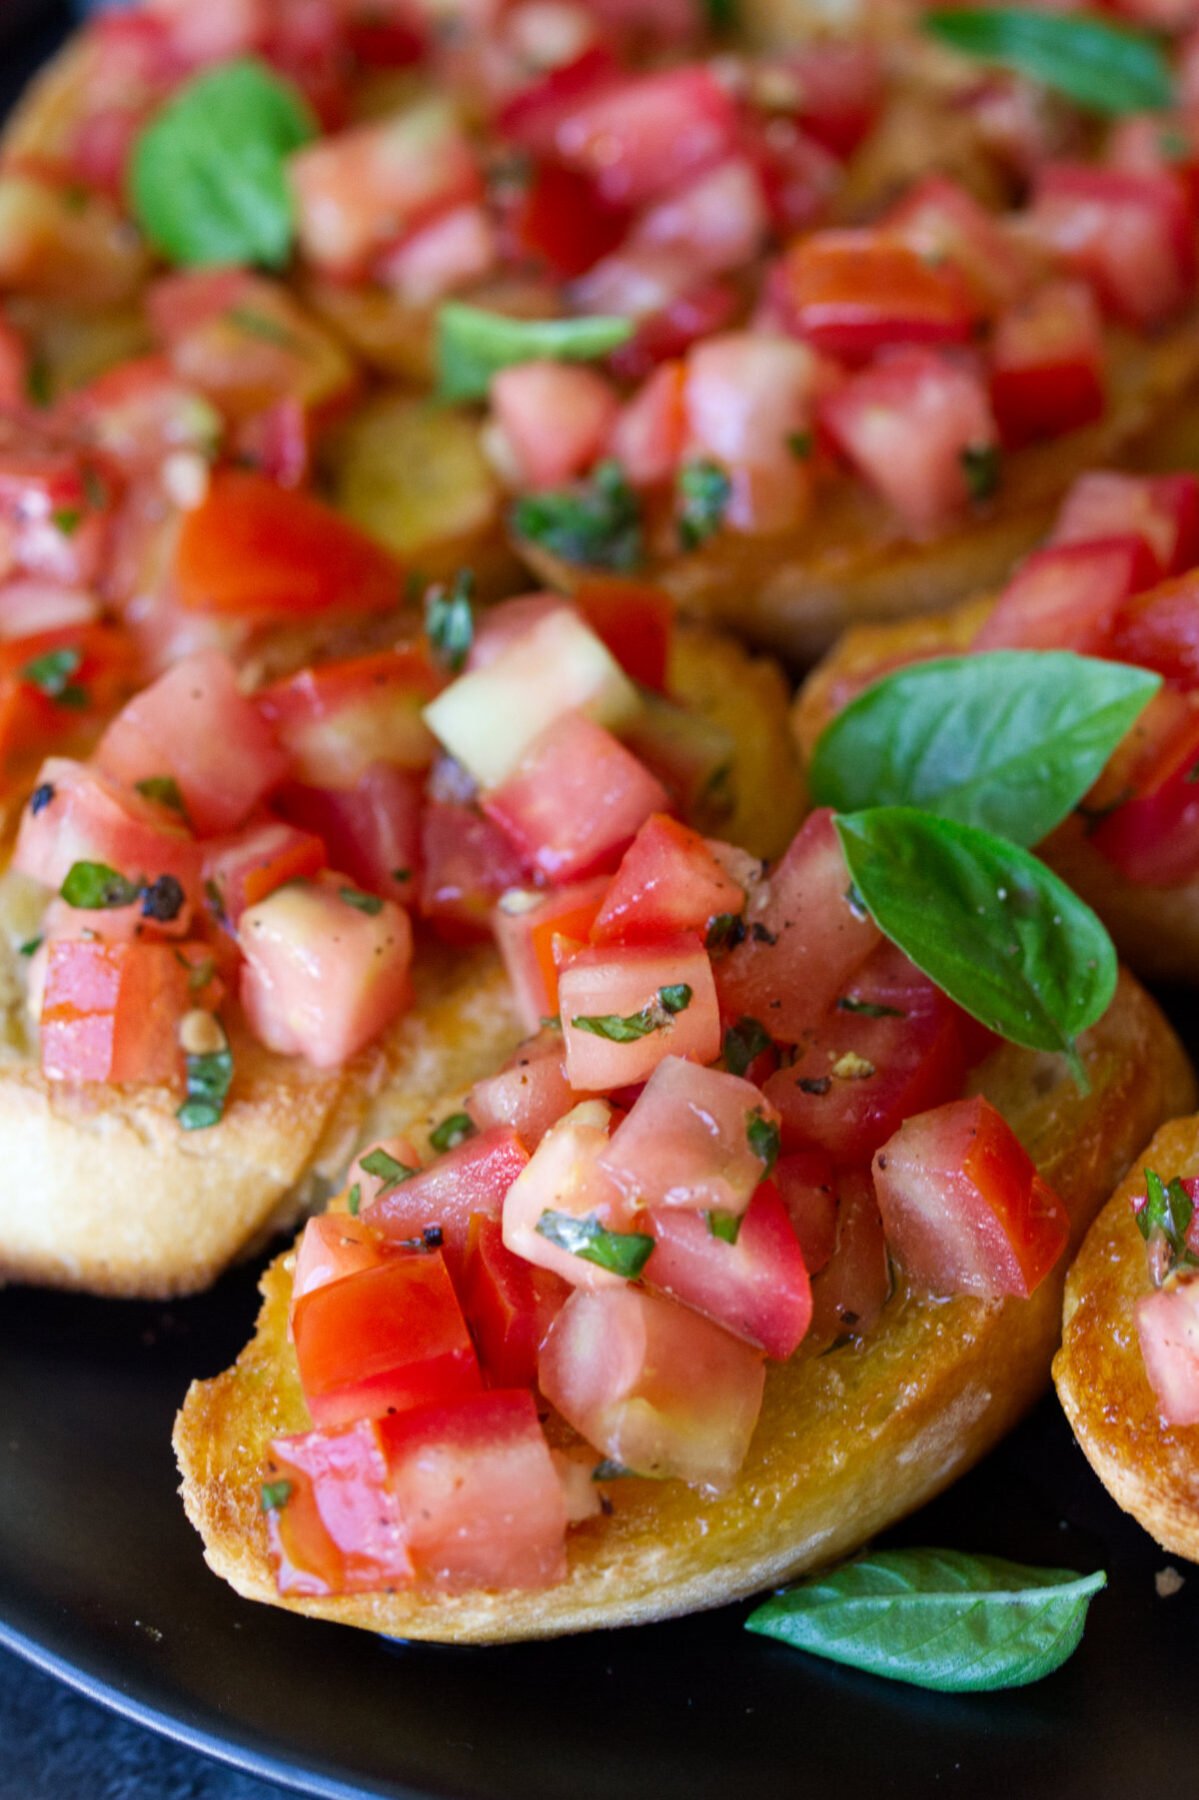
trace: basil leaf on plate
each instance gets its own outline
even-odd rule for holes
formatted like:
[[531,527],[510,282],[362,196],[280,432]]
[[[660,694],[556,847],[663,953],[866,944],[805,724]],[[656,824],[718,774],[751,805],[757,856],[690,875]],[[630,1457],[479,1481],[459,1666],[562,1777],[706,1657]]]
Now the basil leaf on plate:
[[942,1550],[875,1551],[775,1596],[753,1611],[746,1628],[797,1648],[893,1680],[949,1692],[983,1691],[1029,1684],[1054,1671],[1073,1653],[1081,1638],[1090,1601],[1107,1583],[1102,1571],[1085,1577],[1069,1571],[1031,1567],[994,1557]]
[[1029,76],[1087,109],[1110,115],[1166,109],[1173,99],[1173,82],[1168,62],[1156,41],[1144,32],[1091,16],[1051,13],[1040,9],[1004,6],[937,10],[925,14],[925,28],[940,41],[961,52]]
[[635,1232],[615,1232],[603,1227],[594,1214],[580,1218],[562,1211],[546,1210],[541,1215],[535,1228],[537,1233],[555,1245],[610,1272],[629,1279],[637,1278],[654,1248],[655,1240],[651,1235]]
[[458,302],[447,302],[438,310],[436,332],[436,357],[439,397],[450,401],[485,399],[493,376],[504,368],[535,360],[585,361],[600,358],[629,340],[634,326],[625,318],[603,315],[543,320],[520,319]]
[[299,91],[256,60],[247,58],[225,64],[188,81],[141,132],[134,145],[130,167],[130,195],[134,214],[148,240],[169,260],[188,267],[246,263],[278,268],[288,262],[294,235],[294,204],[285,169],[286,158],[316,135],[315,123]]
[[1117,960],[1110,938],[1100,920],[1056,875],[1029,853],[989,833],[911,808],[891,807],[838,816],[837,828],[854,888],[882,932],[961,1007],[1012,1043],[1067,1054],[1080,1085],[1086,1081],[1075,1047],[1077,1035],[1104,1015],[1115,991]]
[[811,760],[810,779],[814,800],[847,813],[878,806],[914,806],[994,832],[1028,848],[1048,835],[1082,798],[1161,683],[1160,676],[1128,665],[1053,651],[995,651],[916,664],[890,674],[857,696],[823,731]]

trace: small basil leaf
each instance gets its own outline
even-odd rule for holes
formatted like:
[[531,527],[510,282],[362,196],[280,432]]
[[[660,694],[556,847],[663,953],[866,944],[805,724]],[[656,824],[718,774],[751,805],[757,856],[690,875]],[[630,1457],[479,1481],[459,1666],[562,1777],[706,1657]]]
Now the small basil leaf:
[[343,902],[368,916],[378,916],[383,910],[384,902],[379,896],[368,894],[349,886],[341,886],[338,891]]
[[732,494],[732,481],[719,464],[709,460],[701,460],[683,465],[678,477],[678,534],[681,547],[686,551],[696,550],[720,529]]
[[1189,1248],[1188,1233],[1194,1214],[1194,1204],[1181,1180],[1176,1178],[1166,1183],[1155,1170],[1145,1168],[1146,1199],[1134,1214],[1141,1235],[1151,1247],[1160,1246],[1160,1253],[1150,1258],[1156,1285],[1160,1286],[1167,1276],[1180,1264],[1194,1266],[1199,1260]]
[[468,1113],[461,1111],[447,1116],[430,1134],[430,1144],[439,1154],[459,1146],[476,1132],[476,1126]]
[[975,502],[981,502],[993,496],[999,487],[1002,469],[1001,455],[997,446],[989,443],[966,445],[960,453],[960,462],[969,498]]
[[904,1019],[907,1015],[904,1009],[870,1001],[849,995],[842,995],[836,1001],[836,1009],[856,1015],[876,1019],[891,1017]]
[[380,1179],[384,1184],[379,1196],[412,1177],[416,1173],[414,1169],[404,1164],[380,1147],[359,1159],[359,1165],[364,1172]]
[[361,1203],[361,1185],[355,1182],[349,1190],[347,1198],[347,1211],[351,1217],[355,1217],[359,1215]]
[[853,883],[879,928],[927,975],[966,1011],[1015,1044],[1068,1054],[1079,1083],[1085,1081],[1075,1048],[1077,1035],[1104,1015],[1116,989],[1117,959],[1110,938],[1096,915],[1054,874],[1029,853],[988,833],[910,808],[891,807],[837,817],[837,828]]
[[286,174],[286,157],[315,136],[315,124],[298,91],[253,59],[227,63],[188,81],[143,130],[134,144],[130,167],[130,193],[134,213],[148,240],[170,261],[190,267],[248,263],[280,268],[288,261],[294,233],[294,205]]
[[742,1219],[741,1215],[719,1210],[706,1210],[704,1215],[710,1235],[734,1246],[738,1240]]
[[47,697],[60,700],[65,698],[72,689],[72,678],[80,669],[83,659],[82,652],[76,647],[61,647],[31,659],[22,669],[22,677]]
[[635,1041],[667,1026],[672,1016],[686,1009],[692,998],[692,990],[686,983],[662,988],[653,1002],[633,1015],[575,1015],[570,1022],[572,1026],[612,1042],[622,1043]]
[[438,311],[436,331],[436,352],[439,394],[446,400],[472,400],[486,398],[492,377],[503,368],[536,360],[586,361],[601,357],[628,341],[634,332],[632,322],[620,317],[599,316],[537,320],[519,319],[459,302],[447,302]]
[[186,1099],[175,1114],[184,1130],[206,1129],[216,1125],[222,1117],[233,1076],[233,1060],[231,1052],[227,1049],[190,1056],[186,1058]]
[[594,1214],[581,1218],[559,1211],[547,1210],[541,1214],[536,1226],[537,1233],[562,1249],[626,1279],[636,1279],[654,1249],[655,1239],[647,1234],[614,1232],[604,1228]]
[[780,1131],[778,1125],[764,1116],[759,1110],[749,1116],[747,1123],[747,1138],[751,1151],[764,1164],[763,1177],[770,1176],[777,1161],[780,1148]]
[[430,589],[425,604],[425,630],[432,650],[438,662],[452,673],[459,674],[465,665],[474,639],[474,616],[472,600],[475,579],[471,570],[461,570],[448,588],[438,585]]
[[754,1060],[771,1046],[770,1036],[758,1020],[745,1016],[726,1030],[723,1042],[723,1054],[727,1072],[742,1078]]
[[186,819],[187,815],[185,803],[177,781],[170,775],[148,777],[135,783],[136,791],[148,799],[171,809]]
[[959,51],[1025,74],[1086,108],[1106,114],[1164,110],[1170,106],[1174,91],[1169,66],[1155,39],[1142,32],[1091,17],[1062,15],[1028,7],[1005,6],[935,10],[925,14],[924,27],[942,42]]
[[293,1483],[285,1478],[273,1482],[263,1483],[261,1491],[261,1508],[264,1513],[279,1510],[286,1505],[293,1491]]
[[597,467],[588,482],[520,497],[511,510],[511,525],[516,536],[573,565],[627,572],[642,563],[644,551],[640,502],[617,462],[607,461]]
[[1107,1582],[1102,1571],[1089,1576],[950,1551],[916,1549],[874,1552],[772,1597],[749,1616],[747,1628],[816,1655],[887,1678],[948,1692],[984,1691],[1024,1685],[1049,1675],[1071,1655],[1081,1639],[1090,1600]]
[[88,861],[78,861],[71,866],[60,890],[62,898],[71,906],[83,910],[103,910],[129,906],[136,902],[143,890],[138,883],[131,881],[106,864]]
[[1108,759],[1162,683],[1160,677],[1140,669],[1063,652],[997,651],[921,663],[894,672],[858,695],[821,735],[811,762],[810,781],[815,801],[848,812],[879,806],[916,806],[998,834],[1030,848],[1065,818],[1094,783]]

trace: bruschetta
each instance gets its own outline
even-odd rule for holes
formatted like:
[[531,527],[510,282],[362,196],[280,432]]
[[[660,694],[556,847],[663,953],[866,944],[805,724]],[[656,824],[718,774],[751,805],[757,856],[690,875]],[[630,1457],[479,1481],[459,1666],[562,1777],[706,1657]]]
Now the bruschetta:
[[192,1387],[175,1428],[185,1504],[214,1570],[255,1600],[401,1637],[490,1643],[636,1623],[722,1603],[836,1558],[946,1486],[1011,1426],[1047,1381],[1068,1254],[1139,1144],[1194,1091],[1189,1065],[1152,1001],[1124,974],[1104,1015],[1077,1040],[1076,1081],[1061,1058],[996,1043],[886,941],[851,892],[831,816],[816,812],[767,880],[717,849],[649,820],[560,964],[553,1019],[500,1075],[444,1100],[419,1131],[364,1153],[339,1204],[268,1270],[257,1334],[231,1371]]

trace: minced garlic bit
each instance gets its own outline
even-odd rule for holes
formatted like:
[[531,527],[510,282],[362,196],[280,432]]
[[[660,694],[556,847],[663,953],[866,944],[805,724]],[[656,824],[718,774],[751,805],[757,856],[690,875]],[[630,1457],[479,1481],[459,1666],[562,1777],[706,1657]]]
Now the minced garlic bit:
[[1155,1586],[1158,1597],[1163,1598],[1171,1597],[1179,1592],[1185,1584],[1185,1577],[1174,1567],[1169,1565],[1156,1573],[1155,1578]]
[[162,466],[161,476],[163,487],[169,499],[184,510],[192,510],[200,506],[207,497],[211,472],[209,463],[203,456],[193,451],[178,450],[167,455]]
[[218,1019],[210,1012],[196,1007],[186,1013],[180,1022],[179,1039],[181,1047],[188,1056],[201,1056],[217,1054],[225,1050],[227,1046],[225,1035]]
[[872,1077],[876,1072],[875,1065],[865,1058],[852,1051],[846,1051],[832,1065],[831,1074],[839,1080],[858,1080]]

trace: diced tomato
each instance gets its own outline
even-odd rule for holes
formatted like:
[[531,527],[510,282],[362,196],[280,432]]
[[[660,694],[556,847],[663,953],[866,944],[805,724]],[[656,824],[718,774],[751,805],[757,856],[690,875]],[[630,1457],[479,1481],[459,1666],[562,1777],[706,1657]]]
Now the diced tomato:
[[619,1187],[629,1208],[676,1208],[741,1216],[769,1170],[777,1147],[778,1115],[753,1082],[670,1055],[657,1067],[601,1157],[601,1165]]
[[363,1420],[336,1431],[317,1430],[275,1438],[271,1441],[267,1493],[279,1482],[286,1493],[282,1504],[269,1507],[266,1522],[279,1593],[314,1596],[376,1591],[409,1584],[414,1577],[399,1506],[389,1484],[387,1463],[376,1420]]
[[498,117],[497,128],[500,136],[539,157],[552,157],[560,128],[584,99],[616,85],[619,78],[619,67],[611,49],[596,43],[569,62],[548,68],[538,81],[524,88],[505,104]]
[[998,436],[983,380],[973,364],[928,350],[913,348],[894,351],[835,390],[825,401],[820,418],[836,445],[914,533],[933,533],[962,509],[970,498],[985,494],[991,489]]
[[371,764],[352,788],[316,787],[291,782],[279,791],[274,804],[284,817],[324,843],[327,863],[343,871],[368,891],[409,905],[419,892],[424,781],[421,773],[382,762]]
[[[420,1166],[420,1157],[410,1138],[398,1135],[387,1137],[364,1146],[346,1173],[346,1191],[356,1211],[368,1209],[379,1198],[394,1187],[397,1181],[409,1179]],[[426,1244],[422,1232],[415,1232],[409,1246],[436,1247]]]
[[[0,642],[34,638],[71,629],[93,626],[100,619],[101,603],[88,591],[19,576],[5,579],[0,585]],[[94,635],[94,641],[109,644],[115,651],[121,643],[120,634],[110,626]],[[15,654],[37,654],[36,648],[31,652],[26,645],[19,645]],[[85,641],[94,634],[85,631],[80,633]],[[5,658],[6,673],[9,658]]]
[[621,1283],[624,1278],[604,1265],[575,1253],[538,1228],[547,1214],[561,1215],[572,1221],[592,1220],[605,1230],[620,1224],[620,1194],[598,1161],[607,1144],[612,1109],[602,1101],[583,1101],[553,1125],[504,1197],[502,1219],[503,1241],[508,1250],[530,1264],[553,1272],[573,1286],[597,1288]]
[[1199,559],[1199,477],[1189,473],[1154,477],[1145,477],[1109,471],[1091,471],[1078,478],[1065,497],[1049,541],[1051,545],[1100,539],[1126,533],[1141,535],[1157,565],[1160,578],[1190,570]]
[[535,1150],[548,1130],[579,1102],[566,1080],[561,1037],[556,1030],[548,1028],[521,1046],[500,1073],[475,1083],[466,1099],[466,1110],[479,1131],[485,1132],[495,1127],[510,1127],[530,1153]]
[[892,1280],[885,1234],[870,1176],[864,1170],[841,1170],[837,1176],[837,1215],[835,1247],[829,1261],[813,1282],[813,1313],[805,1347],[817,1352],[847,1338],[859,1339],[868,1334],[883,1310],[891,1291]]
[[838,1227],[838,1202],[836,1178],[831,1158],[822,1150],[808,1149],[779,1156],[773,1179],[800,1245],[809,1275],[819,1274],[829,1262],[836,1248]]
[[1162,1420],[1169,1426],[1187,1426],[1199,1423],[1199,1281],[1192,1277],[1138,1299],[1135,1308],[1135,1320],[1146,1376],[1157,1400]]
[[367,1208],[364,1215],[371,1228],[388,1240],[401,1242],[420,1241],[427,1230],[437,1227],[448,1266],[456,1273],[464,1253],[471,1215],[481,1213],[498,1219],[508,1191],[529,1162],[529,1154],[511,1128],[498,1127],[470,1137],[423,1170],[384,1191]]
[[641,828],[612,879],[589,933],[594,944],[652,942],[690,929],[705,935],[714,918],[729,915],[740,917],[748,897],[700,835],[668,815],[654,813]]
[[755,163],[744,154],[728,157],[670,192],[640,215],[628,239],[632,254],[642,250],[686,257],[694,281],[747,267],[760,254],[772,223]]
[[313,444],[310,419],[300,402],[291,398],[281,400],[239,422],[233,435],[232,450],[234,459],[262,473],[279,486],[291,489],[302,487],[309,477]]
[[1199,589],[1194,572],[1154,587],[1125,601],[1117,612],[1110,640],[1111,654],[1117,659],[1155,670],[1187,690],[1199,686]]
[[695,64],[630,77],[589,97],[585,95],[562,117],[553,134],[553,148],[562,164],[590,176],[605,201],[640,208],[729,155],[737,139],[737,115],[733,99],[707,66]]
[[750,900],[746,913],[747,937],[729,953],[716,959],[716,977],[723,1018],[730,1023],[746,1017],[758,1020],[773,1039],[797,1045],[825,1014],[882,938],[872,920],[850,904],[850,881],[830,810],[813,811],[771,875]]
[[862,229],[818,232],[801,238],[784,257],[772,276],[772,291],[788,327],[822,353],[856,363],[865,361],[881,348],[905,344],[936,345],[964,343],[971,337],[977,310],[964,276],[952,262],[934,262],[894,232]]
[[[96,605],[87,597],[34,580],[20,579],[0,589],[0,764],[18,779],[47,752],[69,750],[77,735],[89,742],[96,722],[127,697],[134,684],[135,661],[132,643],[118,626],[83,622],[85,611],[94,614]],[[54,692],[59,664],[67,671],[61,692]],[[47,628],[27,631],[34,620]],[[66,622],[73,611],[81,623]]]
[[621,409],[612,429],[609,449],[632,485],[643,488],[666,483],[674,474],[685,448],[687,424],[684,399],[686,375],[684,365],[675,359],[656,369]]
[[341,516],[306,493],[281,488],[259,473],[229,469],[216,473],[201,504],[184,514],[175,555],[174,576],[179,600],[185,608],[263,623],[281,623],[333,612],[362,613],[398,607],[401,595],[401,574],[391,557]]
[[198,889],[201,857],[200,847],[166,809],[125,791],[99,771],[65,759],[51,758],[42,766],[33,795],[24,812],[13,856],[13,866],[49,887],[59,889],[75,862],[101,862],[132,881],[152,880],[163,874],[175,877],[189,894]]
[[1084,654],[1099,654],[1107,649],[1119,609],[1130,595],[1153,583],[1154,560],[1141,535],[1126,535],[1065,544],[1033,553],[1019,568],[974,639],[973,648],[1071,649]]
[[222,914],[235,931],[243,913],[289,881],[316,875],[330,861],[322,839],[274,818],[248,824],[233,835],[215,839],[204,846],[203,876],[206,887],[210,884],[219,898]]
[[675,609],[674,598],[666,590],[646,583],[612,577],[583,580],[572,594],[572,603],[632,681],[660,693],[666,685]]
[[339,1066],[372,1041],[406,1009],[411,997],[412,931],[407,914],[392,902],[369,897],[369,904],[339,876],[330,874],[317,881],[293,881],[245,911],[238,924],[238,941],[245,959],[240,995],[252,1029],[265,1045],[284,1054],[299,1054],[320,1068]]
[[201,836],[227,832],[238,826],[287,772],[288,758],[253,704],[241,694],[235,667],[220,651],[209,651],[183,659],[130,701],[105,732],[96,754],[97,766],[107,775],[130,786],[167,775],[177,783],[189,821]]
[[802,1250],[775,1184],[767,1180],[759,1186],[731,1242],[714,1230],[711,1217],[692,1211],[663,1206],[650,1207],[642,1217],[656,1244],[643,1272],[647,1284],[705,1315],[735,1336],[757,1346],[772,1358],[784,1360],[796,1351],[808,1328],[812,1310],[811,1286]]
[[323,787],[354,788],[373,764],[384,763],[408,770],[425,770],[436,756],[436,742],[421,716],[424,705],[446,686],[445,679],[420,645],[402,645],[392,649],[306,668],[261,689],[254,703],[290,757],[295,780]]
[[600,456],[618,413],[618,399],[610,383],[595,370],[552,360],[536,360],[507,367],[494,376],[489,390],[494,419],[522,490],[557,487],[585,473]]
[[546,1399],[604,1456],[646,1477],[679,1479],[718,1492],[732,1483],[746,1455],[760,1409],[765,1376],[761,1354],[710,1321],[668,1299],[624,1286],[599,1292],[577,1292],[553,1323],[540,1357],[539,1382]]
[[396,1253],[392,1247],[384,1244],[363,1221],[343,1212],[328,1212],[307,1220],[296,1250],[290,1307],[293,1318],[298,1302],[315,1289],[377,1267],[391,1260]]
[[776,114],[760,122],[750,118],[745,127],[746,149],[754,165],[772,230],[785,241],[821,222],[842,180],[842,171],[835,156],[793,118]]
[[1104,816],[1092,834],[1092,843],[1128,880],[1151,886],[1172,887],[1191,881],[1199,869],[1199,786],[1194,777],[1199,764],[1199,713],[1189,709],[1174,724],[1148,764],[1137,769],[1137,794]]
[[522,885],[529,874],[523,860],[502,829],[482,814],[475,805],[433,798],[425,805],[422,826],[420,868],[420,912],[451,942],[463,942],[489,936],[493,910],[502,893]]
[[4,546],[0,561],[5,573],[12,569],[61,586],[92,588],[97,584],[108,547],[117,489],[116,471],[94,453],[84,451],[58,431],[37,425],[18,412],[0,412],[0,530]]
[[171,1082],[183,1073],[183,1056],[178,1035],[181,1018],[191,1005],[187,972],[172,947],[134,942],[116,944],[76,939],[58,941],[49,945],[40,1018],[41,1072],[51,1080],[153,1083]]
[[800,522],[807,510],[811,480],[806,458],[796,454],[795,444],[809,439],[816,382],[816,362],[806,348],[785,338],[749,331],[723,334],[698,345],[688,356],[685,395],[689,454],[714,459],[731,475],[732,490],[722,521],[735,529],[764,532],[786,529]]
[[1184,187],[1172,174],[1098,168],[1074,163],[1051,163],[1040,170],[1026,228],[1065,268],[1091,281],[1104,308],[1135,327],[1148,328],[1164,324],[1191,298],[1195,264],[1194,233]]
[[1194,118],[1186,112],[1173,112],[1167,115],[1155,112],[1128,116],[1116,122],[1108,139],[1106,155],[1112,167],[1147,174],[1168,174],[1183,183],[1192,215],[1199,211],[1199,136]]
[[728,816],[731,803],[729,780],[737,748],[731,733],[717,721],[693,709],[654,694],[643,694],[643,706],[639,716],[621,731],[626,744],[664,786],[679,811],[688,818],[714,829]]
[[62,414],[102,451],[131,472],[154,474],[168,454],[190,450],[206,457],[215,453],[223,429],[220,416],[198,390],[181,380],[164,356],[150,355],[116,365],[64,399]]
[[584,273],[620,244],[627,232],[631,216],[628,208],[606,202],[592,178],[550,159],[538,164],[517,208],[513,224],[519,244],[534,256],[544,259],[556,276],[568,281]]
[[288,171],[296,200],[298,233],[303,254],[324,271],[350,278],[363,273],[372,256],[397,242],[442,210],[476,199],[482,186],[477,157],[451,106],[436,100],[422,101],[378,123],[368,123],[317,141],[291,156]]
[[553,1272],[533,1266],[506,1248],[499,1221],[477,1213],[471,1218],[460,1284],[463,1309],[477,1344],[484,1370],[492,1385],[499,1387],[530,1387],[536,1382],[538,1352],[551,1323],[571,1292],[569,1285]]
[[651,946],[616,946],[583,950],[560,975],[559,994],[568,1081],[579,1092],[605,1092],[643,1082],[667,1056],[685,1057],[707,1065],[720,1054],[720,1017],[711,965],[701,940],[692,933]]
[[884,94],[883,66],[875,43],[832,38],[807,41],[766,66],[767,77],[781,76],[789,83],[797,114],[806,131],[839,158],[846,159],[867,134],[876,119]]
[[491,271],[500,257],[500,245],[496,229],[485,206],[473,201],[443,211],[376,262],[374,277],[408,307],[427,307],[481,279]]
[[441,1254],[393,1251],[372,1266],[310,1289],[293,1308],[292,1327],[301,1385],[314,1423],[326,1428],[470,1393],[482,1386],[477,1358]]
[[962,272],[977,305],[989,312],[1011,305],[1028,289],[1032,274],[1030,260],[999,222],[962,184],[938,173],[925,178],[887,215],[886,225],[913,245],[925,259],[934,263],[946,258]]
[[913,1286],[941,1294],[966,1292],[991,1299],[1009,1294],[1028,1298],[1063,1254],[1069,1238],[1070,1217],[1000,1114],[980,1095],[911,1117],[875,1156],[873,1170],[876,1193],[887,1236]]
[[669,796],[653,775],[611,734],[579,711],[560,716],[528,747],[515,769],[482,800],[485,814],[501,827],[527,864],[555,883],[575,880],[615,863],[648,817],[670,806]]
[[1004,444],[1014,450],[1040,438],[1055,437],[1101,419],[1105,408],[1105,351],[1101,318],[1091,290],[1081,282],[1064,280],[1046,283],[999,318],[991,344],[990,399]]
[[410,1552],[419,1576],[441,1588],[531,1589],[565,1579],[566,1503],[530,1391],[501,1390],[403,1414],[385,1422],[380,1431],[387,1448],[389,1484],[398,1501]]
[[818,1144],[839,1163],[865,1163],[910,1115],[957,1097],[968,1058],[957,1007],[895,948],[886,943],[863,965],[802,1045],[794,1063],[770,1076],[763,1091],[781,1114],[784,1144],[791,1150]]
[[611,354],[609,361],[614,374],[623,381],[645,380],[661,366],[680,358],[695,344],[731,326],[741,308],[741,298],[734,281],[720,277],[691,285],[664,304],[660,311],[640,315],[633,337]]
[[584,882],[570,884],[547,893],[529,889],[511,889],[502,897],[492,916],[493,927],[523,1021],[530,1033],[536,1030],[541,1020],[558,1014],[558,966],[554,951],[556,937],[585,941],[608,890],[608,877],[600,876]]

